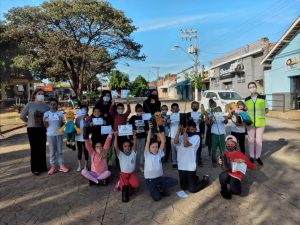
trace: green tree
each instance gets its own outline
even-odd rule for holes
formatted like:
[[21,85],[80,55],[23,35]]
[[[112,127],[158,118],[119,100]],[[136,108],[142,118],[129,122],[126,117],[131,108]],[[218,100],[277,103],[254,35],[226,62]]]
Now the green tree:
[[83,90],[86,77],[94,77],[98,74],[103,73],[108,73],[115,65],[117,60],[121,58],[127,58],[135,60],[144,60],[145,56],[140,54],[141,45],[137,43],[132,39],[131,34],[137,29],[132,24],[132,20],[126,17],[122,11],[114,9],[110,4],[104,1],[96,0],[51,0],[36,7],[24,7],[12,8],[5,16],[6,22],[9,28],[6,32],[7,37],[14,38],[27,50],[25,54],[18,55],[14,60],[15,67],[30,69],[36,76],[40,75],[62,81],[68,80],[79,99]]
[[13,66],[14,62],[13,59],[22,52],[17,42],[16,41],[6,37],[5,34],[7,27],[3,21],[0,21],[0,79],[1,83],[6,83],[12,79],[15,78],[26,78],[30,79],[31,75],[29,71],[27,70],[15,68]]
[[126,89],[130,88],[129,76],[126,74],[118,70],[114,70],[108,75],[110,76],[110,80],[109,85],[110,89],[120,91],[122,89]]
[[138,75],[135,79],[133,83],[132,82],[131,90],[131,94],[137,96],[139,96],[146,92],[147,88],[148,89],[147,85],[147,81],[146,80],[142,75]]

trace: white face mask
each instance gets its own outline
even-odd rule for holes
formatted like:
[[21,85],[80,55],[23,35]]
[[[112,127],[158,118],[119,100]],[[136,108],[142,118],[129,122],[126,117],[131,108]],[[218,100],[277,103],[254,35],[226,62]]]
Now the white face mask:
[[251,88],[249,89],[250,93],[256,93],[257,89],[255,88]]
[[103,99],[103,101],[107,102],[110,101],[110,97],[108,96],[104,96]]
[[137,116],[141,116],[142,114],[142,112],[137,112]]
[[40,94],[38,95],[36,95],[37,102],[38,101],[43,102],[44,100],[44,95]]
[[168,112],[166,110],[162,110],[161,113],[166,114]]
[[118,114],[123,114],[124,110],[120,109],[118,110],[117,111]]

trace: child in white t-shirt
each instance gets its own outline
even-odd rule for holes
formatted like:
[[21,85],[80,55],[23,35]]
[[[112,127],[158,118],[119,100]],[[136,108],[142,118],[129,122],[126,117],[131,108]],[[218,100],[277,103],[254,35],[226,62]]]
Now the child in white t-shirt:
[[86,105],[81,105],[80,109],[77,112],[77,117],[75,121],[76,126],[80,128],[80,133],[75,136],[75,138],[77,145],[77,154],[78,166],[77,170],[79,173],[82,169],[82,165],[81,162],[82,158],[82,154],[84,154],[85,160],[84,169],[87,169],[88,164],[88,160],[89,154],[86,148],[85,149],[85,144],[83,136],[84,131],[84,127],[88,127],[88,123],[86,121],[88,115],[87,112],[88,110]]
[[176,147],[174,143],[174,139],[177,131],[178,130],[178,126],[180,122],[179,110],[180,112],[179,106],[177,103],[173,103],[171,106],[171,110],[170,119],[167,121],[170,125],[170,129],[169,136],[171,139],[171,159],[172,167],[175,169],[177,169],[177,152]]
[[63,139],[63,135],[59,135],[58,136],[57,131],[64,123],[64,116],[62,112],[57,110],[58,105],[58,101],[56,99],[52,98],[51,97],[49,104],[50,106],[50,110],[44,113],[43,120],[44,125],[47,129],[47,138],[49,146],[50,154],[50,163],[51,167],[48,173],[50,175],[58,171],[56,167],[58,163],[59,166],[59,171],[64,172],[69,172],[68,168],[64,166],[64,162],[62,152]]
[[209,184],[209,180],[208,176],[204,176],[201,181],[196,174],[196,169],[197,153],[200,143],[200,138],[197,132],[196,123],[193,121],[189,121],[185,129],[181,124],[179,127],[175,137],[174,142],[177,146],[177,156],[179,177],[180,181],[180,185],[183,190],[189,190],[189,192],[194,193],[199,191]]
[[118,132],[116,131],[113,133],[115,134],[114,143],[114,148],[119,160],[121,173],[120,171],[120,178],[118,187],[122,190],[122,196],[126,195],[129,199],[129,196],[133,191],[139,187],[139,183],[135,170],[137,153],[136,142],[136,135],[134,132],[133,139],[133,146],[129,139],[123,141],[122,146],[122,151],[119,147],[118,142]]
[[[146,147],[145,145],[144,156],[145,156],[144,173],[145,181],[148,189],[154,201],[159,201],[161,198],[161,196],[170,196],[167,189],[174,186],[178,183],[175,178],[163,176],[162,157],[164,157],[165,137],[162,133],[156,133],[161,140],[160,147],[156,138],[151,139],[151,132],[149,131],[147,136]],[[156,129],[160,132],[158,126]],[[152,124],[150,124],[150,128],[152,128]]]

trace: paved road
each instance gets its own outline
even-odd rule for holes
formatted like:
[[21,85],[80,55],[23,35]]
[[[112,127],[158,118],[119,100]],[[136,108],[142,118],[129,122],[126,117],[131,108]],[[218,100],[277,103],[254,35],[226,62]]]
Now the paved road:
[[[203,168],[198,169],[199,175],[206,174],[211,176],[212,184],[204,190],[195,194],[188,193],[188,199],[179,199],[174,192],[179,191],[179,187],[172,188],[172,195],[159,202],[153,202],[148,193],[143,182],[140,189],[129,203],[121,203],[121,192],[114,192],[112,187],[117,178],[116,171],[114,171],[113,181],[108,187],[90,187],[87,182],[76,170],[76,154],[68,149],[64,149],[66,165],[71,168],[71,172],[67,174],[60,173],[50,176],[43,174],[37,177],[32,175],[29,171],[29,148],[25,128],[14,131],[1,138],[0,161],[0,225],[5,224],[103,224],[107,225],[124,224],[146,225],[159,224],[207,224],[211,225],[218,224],[271,224],[285,225],[294,224],[300,224],[300,124],[268,118],[268,125],[264,137],[264,144],[263,159],[265,163],[263,169],[257,166],[255,170],[248,173],[243,183],[244,192],[240,198],[236,196],[230,201],[221,199],[219,192],[219,185],[216,179],[220,169],[211,167],[206,148],[204,149],[205,157]],[[171,165],[165,164],[165,174],[177,177],[177,172],[171,169]],[[142,174],[138,174],[141,181],[142,181]]]

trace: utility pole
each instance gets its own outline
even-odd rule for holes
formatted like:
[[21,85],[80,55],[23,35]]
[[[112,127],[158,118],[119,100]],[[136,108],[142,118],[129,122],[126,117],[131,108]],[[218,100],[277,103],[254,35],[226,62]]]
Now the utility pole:
[[151,68],[157,69],[157,91],[158,89],[158,84],[159,76],[160,70],[159,72],[160,68],[161,67],[153,67]]
[[[180,34],[181,32],[181,34],[180,38],[183,39],[188,40],[193,43],[189,46],[188,51],[188,53],[194,55],[195,59],[194,61],[195,65],[194,64],[195,75],[193,76],[198,76],[199,56],[198,58],[199,53],[198,48],[198,34],[197,30],[191,29],[181,29]],[[195,86],[195,101],[198,101],[198,87]],[[194,40],[194,44],[193,42]]]

